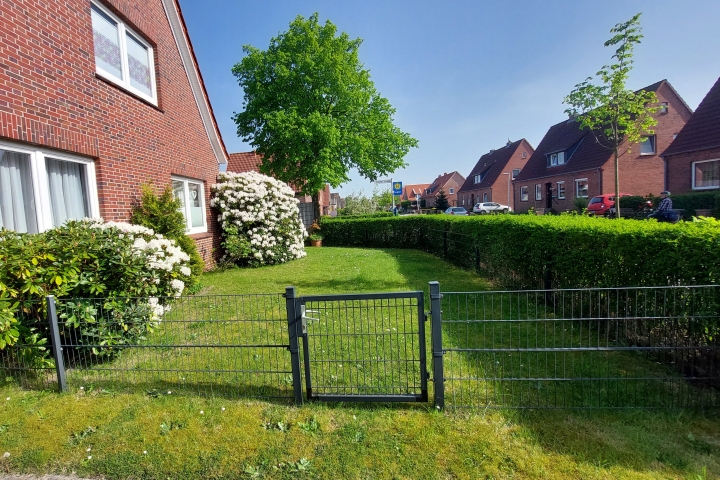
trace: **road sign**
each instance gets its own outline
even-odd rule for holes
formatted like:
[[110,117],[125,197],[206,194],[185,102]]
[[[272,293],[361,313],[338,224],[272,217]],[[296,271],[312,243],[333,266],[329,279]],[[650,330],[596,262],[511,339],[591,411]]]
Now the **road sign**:
[[402,195],[402,182],[398,182],[397,181],[393,182],[393,195]]

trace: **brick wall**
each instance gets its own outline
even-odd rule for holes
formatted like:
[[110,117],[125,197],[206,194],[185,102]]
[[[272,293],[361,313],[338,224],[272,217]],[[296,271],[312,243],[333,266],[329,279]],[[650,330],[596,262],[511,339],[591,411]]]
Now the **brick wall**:
[[209,232],[195,236],[209,266],[213,264],[211,254],[218,246],[218,225],[209,208],[210,186],[215,182],[218,165],[204,127],[165,12],[160,0],[112,0],[102,3],[154,47],[158,105],[154,106],[96,75],[89,0],[0,0],[0,114],[2,122],[0,138],[29,143],[91,157],[95,160],[100,213],[107,220],[128,220],[132,202],[138,197],[140,183],[151,181],[159,188],[169,184],[172,174],[204,181]]
[[[696,192],[692,188],[692,163],[698,161],[720,159],[720,147],[716,148],[684,154],[673,155],[666,157],[667,167],[667,190],[674,194],[683,194]],[[697,190],[700,191],[715,191],[720,193],[719,189],[713,190]]]
[[[576,192],[575,187],[577,181],[588,185],[588,199],[600,192],[601,175],[596,169],[545,178],[513,183],[513,196],[515,204],[515,211],[521,213],[527,212],[531,206],[537,212],[544,212],[549,210],[547,202],[547,182],[554,189],[552,193],[555,197],[552,201],[550,208],[559,212],[575,209]],[[565,188],[565,198],[561,199],[558,195],[558,182],[564,182]],[[521,201],[521,186],[528,186],[528,201]],[[536,183],[540,185],[541,199],[536,201],[535,190]]]

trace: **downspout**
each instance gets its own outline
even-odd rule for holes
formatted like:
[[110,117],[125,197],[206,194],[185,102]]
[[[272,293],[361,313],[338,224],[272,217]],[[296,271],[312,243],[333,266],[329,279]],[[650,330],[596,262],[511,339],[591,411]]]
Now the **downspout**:
[[492,187],[490,187],[489,190],[490,195],[489,196],[489,201],[494,201],[493,198]]
[[602,173],[602,169],[601,167],[597,167],[596,169],[598,174],[598,180],[599,190],[598,194],[603,194],[604,192],[603,188]]

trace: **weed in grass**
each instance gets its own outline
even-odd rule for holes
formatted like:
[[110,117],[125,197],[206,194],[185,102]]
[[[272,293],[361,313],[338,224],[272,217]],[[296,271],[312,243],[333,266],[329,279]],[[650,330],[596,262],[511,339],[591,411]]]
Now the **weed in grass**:
[[316,416],[312,416],[314,417],[308,419],[307,422],[299,422],[298,425],[299,428],[309,434],[314,435],[320,432],[320,426],[317,421]]
[[69,441],[71,445],[75,446],[79,445],[86,439],[90,436],[96,433],[97,429],[93,426],[89,426],[82,431],[71,434]]
[[264,422],[262,425],[263,429],[268,430],[274,430],[282,432],[287,432],[290,428],[289,423],[281,422]]
[[174,421],[170,421],[168,422],[163,422],[160,426],[160,435],[167,435],[173,430],[178,430],[186,426],[182,423]]
[[9,427],[9,425],[7,424],[0,424],[0,434],[2,434],[6,433]]

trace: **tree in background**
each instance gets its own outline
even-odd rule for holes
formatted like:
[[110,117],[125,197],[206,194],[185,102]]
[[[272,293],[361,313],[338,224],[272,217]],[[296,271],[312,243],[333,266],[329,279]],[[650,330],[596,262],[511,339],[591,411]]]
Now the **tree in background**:
[[450,205],[444,190],[440,189],[436,197],[435,204],[435,208],[438,210],[444,211],[451,206]]
[[[626,83],[633,64],[633,48],[643,37],[640,30],[639,13],[626,22],[616,24],[610,31],[615,35],[603,44],[607,47],[618,45],[614,55],[616,62],[611,65],[605,65],[596,73],[601,83],[597,85],[592,83],[592,77],[577,85],[562,102],[571,106],[564,112],[576,117],[581,129],[587,128],[591,130],[599,144],[613,151],[614,157],[615,187],[615,198],[619,199],[619,150],[624,144],[629,145],[641,141],[644,133],[653,134],[651,127],[658,123],[651,115],[656,112],[658,107],[652,105],[658,101],[655,93],[643,91],[636,92],[626,89]],[[619,204],[615,214],[620,217]]]
[[337,34],[337,28],[329,20],[320,26],[317,12],[307,19],[299,15],[290,25],[289,30],[272,39],[266,51],[247,45],[242,48],[246,55],[232,70],[244,92],[244,111],[234,115],[238,135],[251,144],[262,157],[260,171],[292,185],[304,194],[312,195],[316,219],[320,216],[318,193],[328,183],[335,188],[348,180],[349,168],[356,168],[362,176],[372,181],[405,165],[403,159],[411,147],[417,147],[417,140],[394,126],[392,116],[395,111],[387,100],[380,96],[358,56],[361,39],[352,40],[346,33]]
[[354,192],[345,197],[345,208],[339,210],[339,215],[343,216],[356,215],[365,215],[375,213],[379,208],[375,198],[368,198],[363,195],[362,192]]

